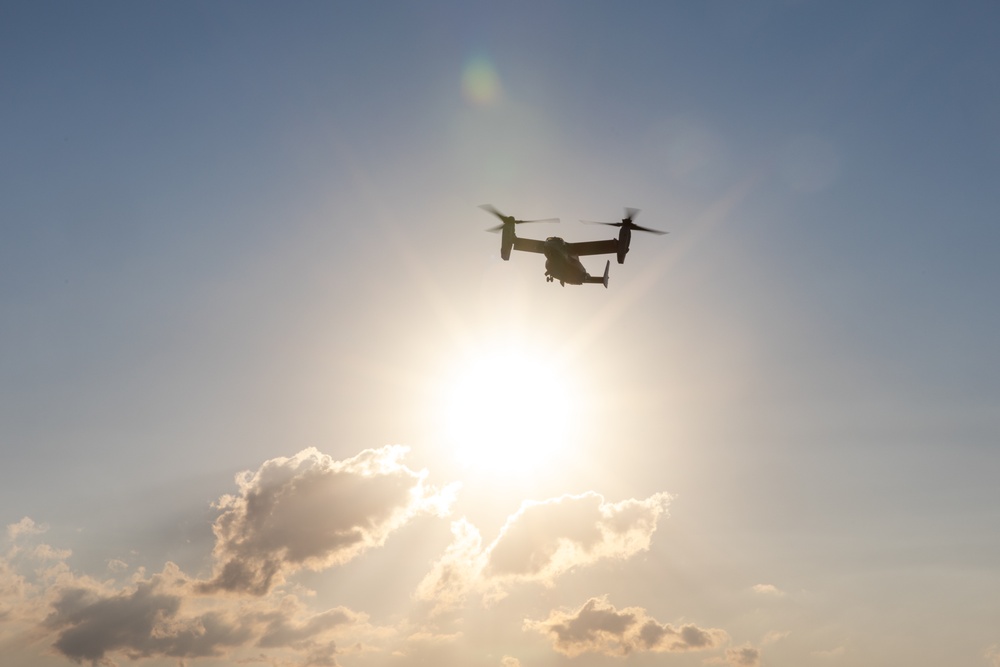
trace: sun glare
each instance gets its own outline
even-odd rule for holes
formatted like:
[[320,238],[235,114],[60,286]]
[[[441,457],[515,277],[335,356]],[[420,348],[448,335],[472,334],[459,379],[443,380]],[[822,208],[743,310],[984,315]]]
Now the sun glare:
[[447,435],[460,464],[468,468],[512,474],[534,474],[555,463],[564,451],[570,434],[571,384],[562,377],[557,365],[544,359],[515,352],[506,352],[478,358],[459,371],[451,387],[445,418]]

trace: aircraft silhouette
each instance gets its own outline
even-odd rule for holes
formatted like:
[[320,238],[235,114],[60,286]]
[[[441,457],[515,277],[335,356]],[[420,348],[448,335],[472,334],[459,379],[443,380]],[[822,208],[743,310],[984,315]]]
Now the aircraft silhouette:
[[635,230],[661,234],[665,232],[636,225],[633,220],[639,213],[639,209],[625,208],[625,218],[618,222],[604,222],[580,221],[589,224],[598,224],[620,227],[618,238],[601,241],[567,242],[559,237],[549,237],[544,240],[523,238],[516,235],[515,226],[523,223],[559,222],[558,218],[534,220],[520,220],[502,213],[491,205],[485,204],[479,207],[501,219],[501,224],[485,231],[502,233],[501,244],[501,256],[504,261],[508,261],[512,250],[545,254],[545,277],[548,282],[559,281],[562,286],[567,284],[579,285],[589,283],[602,284],[607,288],[609,279],[610,259],[606,264],[603,276],[592,276],[587,272],[579,258],[583,256],[606,254],[616,254],[618,264],[623,264],[631,242],[631,232]]

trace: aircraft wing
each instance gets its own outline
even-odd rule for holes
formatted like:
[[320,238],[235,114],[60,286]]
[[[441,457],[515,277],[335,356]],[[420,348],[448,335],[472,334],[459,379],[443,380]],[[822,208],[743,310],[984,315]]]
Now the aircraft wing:
[[586,242],[566,243],[569,251],[579,256],[605,254],[615,254],[618,250],[618,242],[616,238],[604,241],[592,241]]
[[513,248],[516,250],[530,252],[540,253],[544,254],[545,242],[541,240],[516,237],[513,243]]

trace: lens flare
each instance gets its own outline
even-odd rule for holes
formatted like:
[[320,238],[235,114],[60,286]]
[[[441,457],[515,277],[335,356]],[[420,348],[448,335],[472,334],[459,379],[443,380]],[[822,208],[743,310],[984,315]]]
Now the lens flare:
[[499,78],[495,68],[490,60],[484,56],[476,56],[469,60],[463,69],[462,78],[462,88],[465,98],[474,105],[481,106],[489,106],[495,103],[499,98],[501,90]]

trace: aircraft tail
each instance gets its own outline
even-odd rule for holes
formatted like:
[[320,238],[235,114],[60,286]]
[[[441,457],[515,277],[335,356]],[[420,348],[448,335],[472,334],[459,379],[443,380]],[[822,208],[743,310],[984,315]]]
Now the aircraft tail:
[[608,260],[605,267],[604,273],[602,277],[586,275],[581,282],[583,283],[603,284],[606,289],[608,286],[609,278],[610,260]]

